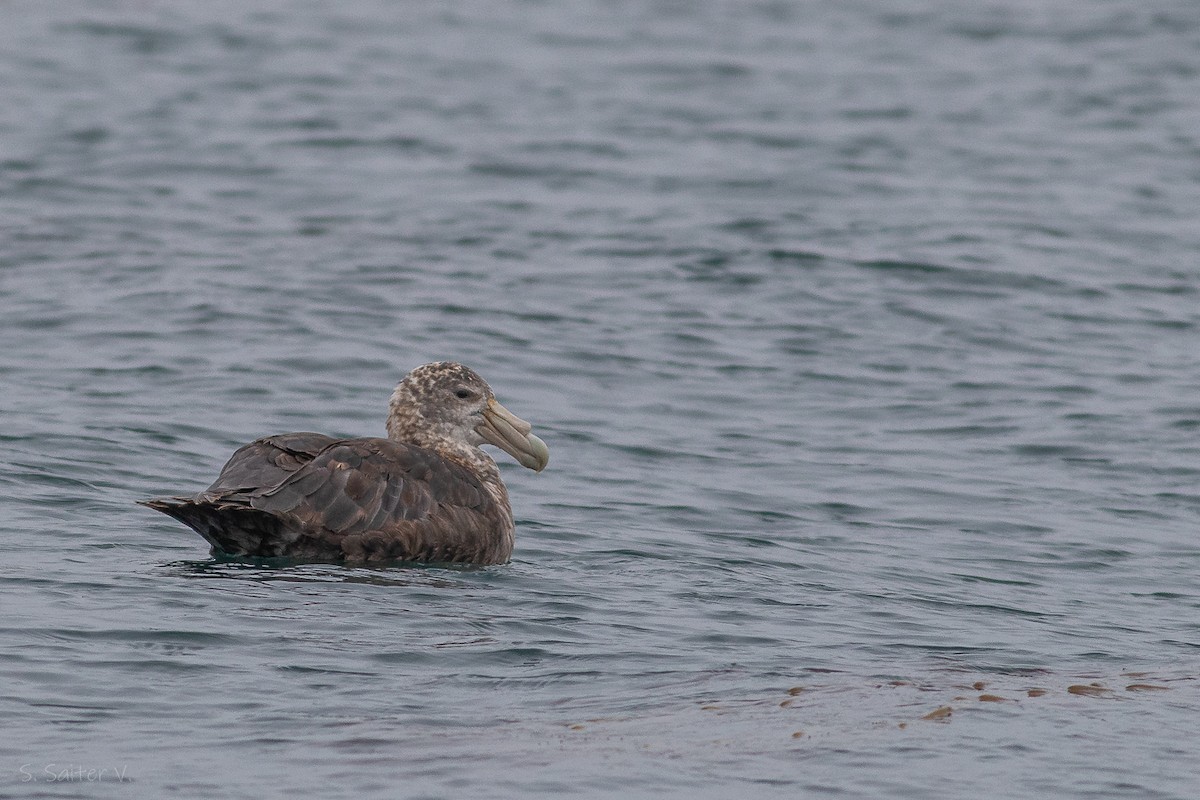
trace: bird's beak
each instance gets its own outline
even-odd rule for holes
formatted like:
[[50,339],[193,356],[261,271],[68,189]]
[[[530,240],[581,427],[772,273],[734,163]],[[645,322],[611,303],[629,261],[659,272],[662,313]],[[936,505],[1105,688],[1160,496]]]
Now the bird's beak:
[[539,438],[531,433],[532,426],[514,415],[492,398],[483,412],[483,421],[475,428],[485,441],[498,447],[512,456],[524,467],[540,472],[548,463],[549,453],[546,444]]

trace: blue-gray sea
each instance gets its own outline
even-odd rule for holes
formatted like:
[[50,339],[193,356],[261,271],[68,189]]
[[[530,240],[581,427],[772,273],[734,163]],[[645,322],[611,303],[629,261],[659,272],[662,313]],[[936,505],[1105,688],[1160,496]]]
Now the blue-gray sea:
[[[1200,795],[1200,5],[1191,0],[553,2],[5,0],[0,18],[0,796],[127,798],[1194,798]],[[199,536],[134,501],[203,488],[238,444],[283,430],[381,436],[388,393],[407,369],[434,358],[465,361],[550,445],[550,468],[536,476],[499,455],[518,523],[512,563],[481,569],[260,564],[214,560]]]

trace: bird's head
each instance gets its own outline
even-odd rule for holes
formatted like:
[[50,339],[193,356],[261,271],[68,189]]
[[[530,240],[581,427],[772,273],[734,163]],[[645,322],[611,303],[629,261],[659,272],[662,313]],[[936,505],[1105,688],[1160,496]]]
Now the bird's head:
[[494,445],[512,456],[523,466],[539,472],[547,465],[549,457],[548,448],[542,440],[531,433],[532,426],[507,410],[496,399],[491,387],[474,370],[454,362],[434,362],[417,367],[407,374],[397,386],[391,398],[387,425],[389,438],[436,449],[439,443],[475,447],[485,443]]

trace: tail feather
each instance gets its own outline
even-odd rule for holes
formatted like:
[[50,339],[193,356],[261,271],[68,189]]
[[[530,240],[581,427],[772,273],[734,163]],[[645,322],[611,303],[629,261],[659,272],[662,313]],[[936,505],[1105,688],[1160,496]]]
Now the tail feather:
[[194,530],[210,543],[214,551],[225,555],[271,557],[283,555],[286,549],[298,536],[298,532],[289,532],[283,522],[270,514],[254,509],[247,505],[215,499],[205,499],[200,496],[161,498],[139,501],[139,504],[171,516]]

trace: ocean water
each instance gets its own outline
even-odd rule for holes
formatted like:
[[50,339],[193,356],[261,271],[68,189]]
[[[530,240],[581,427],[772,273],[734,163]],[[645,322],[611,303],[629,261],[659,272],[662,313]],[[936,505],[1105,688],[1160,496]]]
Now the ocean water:
[[[0,11],[0,797],[467,797],[1194,798],[1200,785],[1200,7],[1189,0],[797,2],[218,2],[10,0]],[[519,533],[512,564],[487,569],[287,567],[213,561],[200,537],[133,501],[205,487],[234,447],[262,434],[294,430],[380,436],[390,388],[411,366],[443,357],[473,365],[551,447],[551,466],[538,476],[504,461]]]

